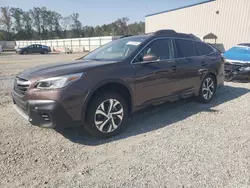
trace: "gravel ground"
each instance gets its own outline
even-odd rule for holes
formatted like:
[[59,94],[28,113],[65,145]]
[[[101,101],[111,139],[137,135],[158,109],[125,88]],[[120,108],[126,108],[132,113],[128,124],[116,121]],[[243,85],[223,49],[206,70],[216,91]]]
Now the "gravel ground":
[[26,56],[10,55],[0,56],[0,166],[0,187],[82,187],[183,187],[233,187],[250,187],[250,91],[250,83],[225,83],[225,86],[217,91],[217,95],[210,104],[200,104],[191,99],[175,102],[144,110],[134,115],[129,121],[129,128],[122,134],[113,138],[105,140],[100,140],[92,138],[80,128],[71,128],[59,133],[50,129],[44,129],[32,126],[27,123],[13,110],[9,94],[11,89],[14,76],[19,72],[29,67],[45,63],[69,60],[77,58],[81,54],[64,55],[30,55]]

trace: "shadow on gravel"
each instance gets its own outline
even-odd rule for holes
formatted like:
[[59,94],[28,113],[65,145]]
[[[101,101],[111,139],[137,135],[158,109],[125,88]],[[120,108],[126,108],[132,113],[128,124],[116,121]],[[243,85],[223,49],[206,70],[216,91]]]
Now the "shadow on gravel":
[[134,136],[156,130],[161,128],[183,120],[193,115],[203,112],[217,113],[219,111],[212,108],[224,103],[229,102],[249,92],[250,90],[245,88],[240,88],[225,86],[217,90],[217,93],[213,100],[208,104],[197,103],[194,98],[182,100],[176,102],[168,103],[158,106],[153,107],[149,107],[134,114],[127,122],[129,126],[126,130],[119,135],[112,138],[104,139],[100,139],[94,138],[88,135],[84,129],[80,127],[73,128],[69,128],[59,132],[61,134],[66,138],[70,140],[75,143],[86,145],[94,146],[99,145]]

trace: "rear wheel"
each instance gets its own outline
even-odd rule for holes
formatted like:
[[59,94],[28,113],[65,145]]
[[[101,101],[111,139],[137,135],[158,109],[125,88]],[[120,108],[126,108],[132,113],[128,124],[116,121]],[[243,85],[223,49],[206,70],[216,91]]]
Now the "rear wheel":
[[48,50],[44,50],[43,53],[44,54],[48,54]]
[[208,103],[213,97],[216,91],[216,84],[214,76],[210,75],[207,75],[204,79],[201,86],[198,98],[199,98],[199,101],[206,103]]
[[28,53],[28,51],[24,50],[22,53],[22,54],[27,55]]
[[127,118],[128,114],[128,106],[124,98],[117,93],[109,92],[108,92],[98,95],[97,95],[93,98],[88,106],[86,119],[87,121],[87,125],[86,123],[85,129],[92,135],[99,138],[105,138],[113,136],[117,134],[126,127],[125,123],[124,123]]

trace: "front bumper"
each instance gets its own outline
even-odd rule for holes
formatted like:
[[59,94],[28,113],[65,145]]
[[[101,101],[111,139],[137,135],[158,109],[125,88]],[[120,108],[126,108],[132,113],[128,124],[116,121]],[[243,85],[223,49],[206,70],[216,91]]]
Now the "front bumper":
[[250,79],[250,71],[244,71],[246,70],[241,71],[240,68],[242,67],[246,67],[244,66],[237,65],[231,64],[226,64],[225,67],[225,78],[229,80],[240,79]]
[[72,119],[65,110],[58,102],[51,100],[29,100],[26,102],[19,101],[13,98],[14,106],[14,107],[19,114],[33,125],[34,125],[47,128],[62,128],[67,127],[72,125],[73,121]]

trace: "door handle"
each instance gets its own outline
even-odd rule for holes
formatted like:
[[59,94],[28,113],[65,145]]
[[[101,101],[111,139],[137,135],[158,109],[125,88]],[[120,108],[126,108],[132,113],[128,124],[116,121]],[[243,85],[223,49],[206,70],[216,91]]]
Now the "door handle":
[[206,74],[208,70],[206,69],[200,69],[198,70],[198,74],[202,75],[200,74]]
[[206,62],[202,62],[201,65],[203,66],[207,66],[209,64]]
[[175,65],[174,64],[171,68],[172,71],[176,71],[177,70],[177,66]]

